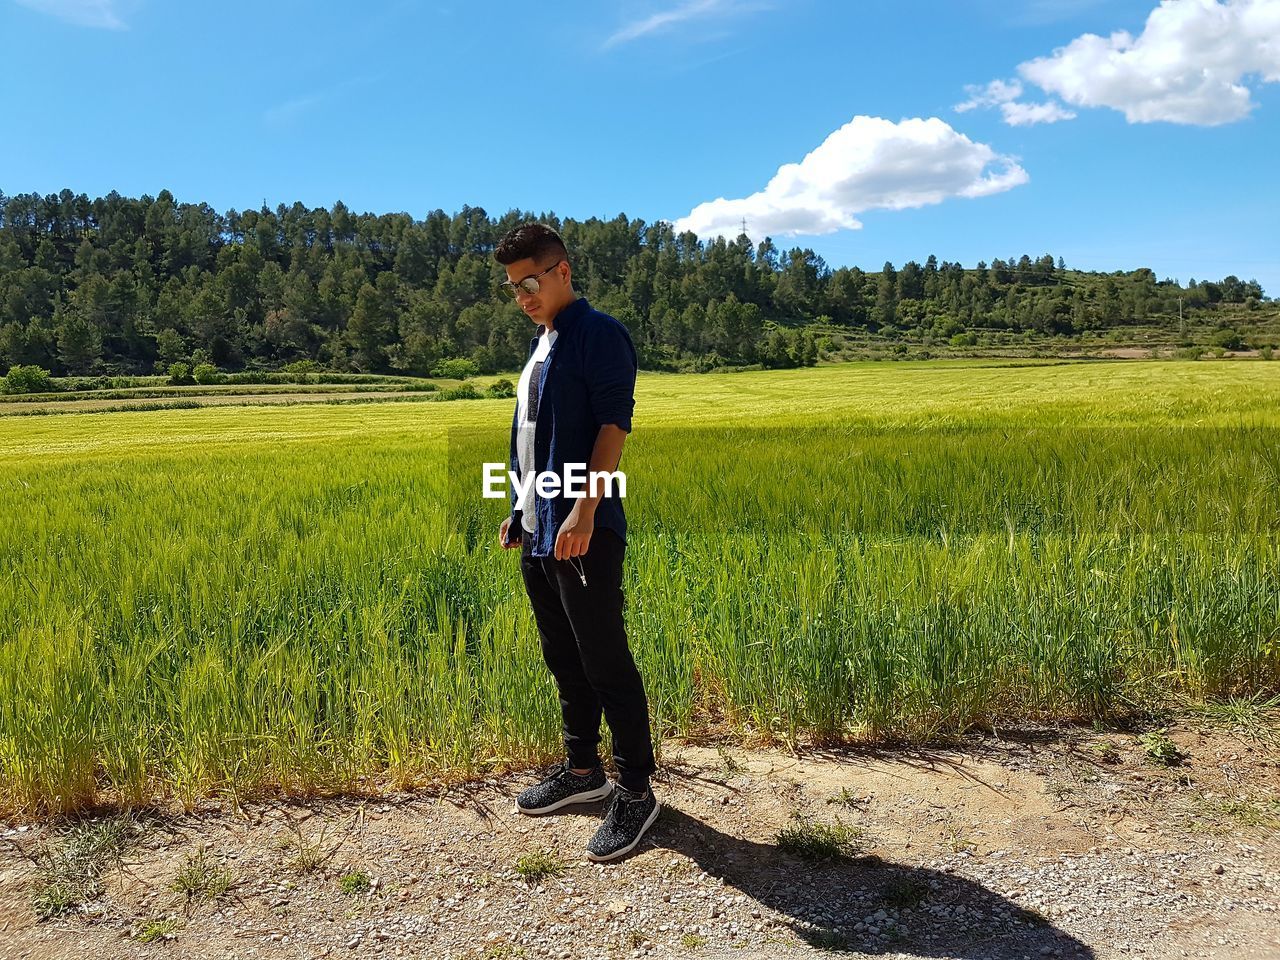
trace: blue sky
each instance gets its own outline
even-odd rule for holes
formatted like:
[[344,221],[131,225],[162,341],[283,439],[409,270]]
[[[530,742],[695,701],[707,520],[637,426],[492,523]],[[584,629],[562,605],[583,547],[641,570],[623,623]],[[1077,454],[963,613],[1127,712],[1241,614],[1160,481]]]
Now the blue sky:
[[1280,148],[1280,0],[1171,0],[1153,14],[1153,2],[1082,0],[950,3],[687,0],[540,4],[387,1],[182,4],[157,0],[0,0],[0,102],[6,119],[0,188],[6,192],[158,193],[228,209],[293,202],[385,212],[480,206],[495,215],[514,207],[563,215],[668,219],[708,233],[745,218],[754,240],[770,232],[780,246],[811,246],[831,264],[873,268],[929,255],[962,262],[1049,252],[1087,270],[1151,266],[1161,278],[1256,277],[1271,295],[1280,295],[1279,190],[1274,172]]

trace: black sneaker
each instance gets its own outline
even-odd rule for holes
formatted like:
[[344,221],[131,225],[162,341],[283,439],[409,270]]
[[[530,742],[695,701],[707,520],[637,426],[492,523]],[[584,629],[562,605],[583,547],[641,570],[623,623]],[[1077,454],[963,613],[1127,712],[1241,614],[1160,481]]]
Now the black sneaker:
[[520,793],[515,801],[518,812],[534,815],[548,813],[571,804],[595,801],[607,797],[613,789],[613,784],[606,776],[602,766],[597,765],[586,775],[573,774],[568,761],[561,761],[542,781]]
[[604,821],[587,846],[588,858],[597,861],[611,860],[627,854],[636,847],[645,832],[657,818],[661,807],[650,788],[643,793],[629,790],[619,785],[615,790],[607,809]]

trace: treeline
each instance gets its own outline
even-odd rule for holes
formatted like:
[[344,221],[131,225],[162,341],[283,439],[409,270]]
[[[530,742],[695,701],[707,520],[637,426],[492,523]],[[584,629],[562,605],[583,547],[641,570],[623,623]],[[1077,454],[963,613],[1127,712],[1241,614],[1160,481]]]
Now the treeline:
[[305,360],[332,371],[430,375],[444,363],[466,358],[481,372],[517,369],[525,360],[532,324],[514,304],[498,298],[494,285],[506,276],[490,254],[508,228],[534,216],[559,228],[570,249],[577,291],[630,327],[644,368],[703,370],[736,363],[781,367],[815,363],[821,329],[856,328],[891,336],[926,333],[962,341],[975,327],[1057,334],[1176,318],[1181,298],[1183,310],[1212,309],[1221,302],[1255,305],[1264,298],[1258,283],[1231,277],[1213,283],[1158,281],[1150,269],[1111,274],[1077,272],[1050,255],[992,260],[969,269],[933,257],[868,273],[856,267],[832,269],[809,248],[779,249],[768,237],[756,245],[746,236],[705,242],[668,224],[626,219],[577,221],[513,210],[497,218],[468,205],[452,216],[438,209],[418,221],[406,213],[354,214],[340,201],[330,209],[294,205],[220,213],[206,204],[178,203],[167,190],[157,196],[88,198],[65,190],[56,195],[0,195],[0,371],[17,364],[38,366],[62,375],[141,374],[209,364],[223,370],[272,370]]

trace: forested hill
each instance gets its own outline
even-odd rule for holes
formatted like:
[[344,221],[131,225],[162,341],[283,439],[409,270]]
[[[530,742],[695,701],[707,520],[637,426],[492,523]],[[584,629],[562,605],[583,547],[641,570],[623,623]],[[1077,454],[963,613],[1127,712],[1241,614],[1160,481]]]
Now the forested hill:
[[[91,198],[64,190],[59,195],[0,195],[0,369],[31,363],[61,374],[165,372],[173,362],[212,363],[225,370],[273,369],[308,359],[330,370],[428,374],[447,358],[469,358],[481,372],[519,369],[526,356],[531,323],[512,303],[498,299],[494,284],[505,276],[490,255],[498,239],[513,225],[536,215],[514,210],[494,219],[477,206],[449,215],[438,209],[419,221],[406,213],[354,214],[341,201],[328,210],[301,205],[221,214],[206,204],[178,203],[172,195]],[[1000,258],[968,268],[931,257],[870,273],[856,267],[831,269],[811,249],[781,249],[768,239],[701,242],[693,233],[676,234],[669,223],[626,219],[578,221],[536,214],[561,230],[570,249],[577,291],[630,327],[645,369],[704,369],[727,364],[797,365],[816,361],[819,331],[848,330],[891,338],[938,338],[962,345],[974,328],[1061,334],[1134,325],[1178,324],[1179,298],[1184,314],[1256,308],[1264,295],[1257,283],[1230,276],[1214,282],[1158,280],[1148,268],[1113,274],[1075,272],[1051,255]]]

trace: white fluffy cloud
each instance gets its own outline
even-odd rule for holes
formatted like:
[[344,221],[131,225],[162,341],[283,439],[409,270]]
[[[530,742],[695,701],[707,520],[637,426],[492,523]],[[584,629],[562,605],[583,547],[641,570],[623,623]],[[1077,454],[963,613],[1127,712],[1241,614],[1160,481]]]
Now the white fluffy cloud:
[[673,224],[678,231],[691,230],[701,236],[738,236],[744,217],[753,236],[815,235],[862,227],[855,214],[872,209],[902,209],[937,204],[950,197],[978,197],[1003,192],[1028,181],[1028,175],[1013,157],[999,155],[987,144],[975,143],[940,119],[905,119],[896,123],[879,117],[857,116],[829,136],[798,163],[785,163],[761,190],[744,198],[704,201]]
[[1256,77],[1263,82],[1280,82],[1280,0],[1164,0],[1148,17],[1143,32],[1136,38],[1122,30],[1106,38],[1087,33],[1047,56],[1019,65],[1020,76],[1073,105],[1084,107],[1109,107],[1123,112],[1130,123],[1161,121],[1213,126],[1241,119],[1255,107],[1246,80]]
[[[1163,0],[1147,17],[1142,33],[1136,36],[1122,30],[1105,37],[1086,33],[1048,55],[1019,64],[1017,71],[1021,79],[1075,107],[1106,107],[1122,112],[1130,123],[1165,122],[1210,126],[1241,120],[1255,107],[1249,83],[1280,82],[1280,0]],[[1020,101],[1022,82],[997,80],[983,88],[967,87],[971,99],[955,108],[999,107],[1006,122],[1012,125],[1067,119],[1074,115],[1055,101],[1031,105]]]

